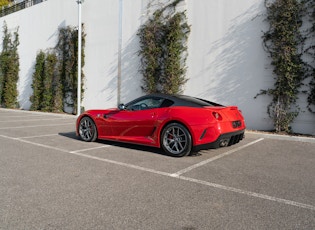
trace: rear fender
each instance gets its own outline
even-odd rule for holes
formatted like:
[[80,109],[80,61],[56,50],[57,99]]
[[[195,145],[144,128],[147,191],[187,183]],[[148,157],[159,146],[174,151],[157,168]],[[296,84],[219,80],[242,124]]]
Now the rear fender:
[[159,143],[159,147],[161,147],[161,135],[164,128],[165,127],[169,124],[172,123],[178,123],[186,127],[189,132],[191,136],[193,145],[195,144],[195,140],[194,133],[190,125],[187,124],[184,120],[180,119],[170,119],[166,121],[165,121],[159,126],[160,128],[156,130],[157,136],[157,143]]

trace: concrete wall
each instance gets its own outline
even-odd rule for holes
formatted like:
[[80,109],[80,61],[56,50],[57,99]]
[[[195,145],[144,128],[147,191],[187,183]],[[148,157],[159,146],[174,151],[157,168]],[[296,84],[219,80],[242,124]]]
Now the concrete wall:
[[[192,29],[189,39],[188,49],[189,53],[187,63],[188,69],[187,76],[189,80],[185,86],[184,93],[189,95],[201,97],[227,105],[238,105],[243,112],[249,129],[268,130],[273,128],[272,122],[268,116],[266,108],[271,99],[267,96],[253,97],[262,90],[273,86],[272,69],[267,55],[263,49],[261,39],[262,33],[268,26],[264,20],[265,9],[263,0],[187,0],[180,6],[187,11],[188,19]],[[82,21],[85,25],[86,36],[86,55],[84,71],[86,77],[85,86],[86,90],[83,102],[84,109],[115,107],[118,102],[126,102],[143,94],[140,87],[141,81],[141,76],[138,71],[139,67],[139,58],[137,54],[139,43],[136,33],[139,27],[148,17],[158,4],[154,4],[151,8],[146,7],[151,0],[86,0],[82,5]],[[13,14],[0,18],[0,26],[6,21],[12,31],[19,25],[20,44],[19,48],[20,60],[20,79],[18,87],[20,93],[19,100],[22,109],[28,109],[30,105],[29,98],[32,93],[31,80],[36,54],[39,50],[54,47],[57,39],[58,26],[77,26],[77,5],[76,0],[50,0]],[[306,111],[298,117],[292,127],[295,132],[315,135],[315,116]],[[305,99],[300,99],[300,107],[305,110]],[[118,76],[122,76],[119,90]]]

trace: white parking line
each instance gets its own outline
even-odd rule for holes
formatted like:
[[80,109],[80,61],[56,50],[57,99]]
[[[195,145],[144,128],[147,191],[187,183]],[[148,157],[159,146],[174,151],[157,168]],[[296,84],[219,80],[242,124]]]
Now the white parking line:
[[76,152],[68,152],[70,153],[79,156],[87,158],[96,160],[113,164],[123,166],[129,168],[140,170],[142,171],[154,173],[160,175],[166,176],[170,176],[170,173],[168,173],[147,168],[139,166],[126,163],[116,161],[103,158],[98,157],[85,154]]
[[37,138],[44,137],[56,136],[60,134],[46,134],[48,135],[43,135],[29,136],[18,137],[15,139],[26,139],[31,138],[29,139],[33,138]]
[[243,190],[218,184],[213,183],[200,180],[181,176],[177,178],[184,180],[191,182],[192,182],[205,185],[211,187],[217,188],[223,190],[237,193],[247,195],[253,197],[260,198],[266,200],[272,201],[297,207],[310,210],[315,211],[315,206],[307,204],[305,204],[293,201],[275,197],[262,194]]
[[[45,148],[56,150],[65,153],[71,154],[82,157],[95,160],[112,164],[119,165],[125,167],[143,171],[153,173],[158,175],[165,176],[175,179],[178,179],[207,186],[210,187],[240,194],[248,196],[262,199],[279,203],[297,207],[310,210],[315,211],[315,206],[298,202],[293,201],[275,197],[262,194],[248,191],[236,188],[226,186],[209,182],[196,179],[187,177],[181,176],[174,177],[174,174],[172,174],[143,167],[131,164],[116,161],[98,157],[85,154],[74,151],[70,151],[50,146],[42,144],[35,143],[30,141],[27,141],[22,139],[9,137],[4,135],[0,135],[0,137],[4,138],[18,141],[22,142]],[[252,142],[246,145],[248,146],[255,143]]]
[[18,138],[15,138],[3,135],[0,135],[0,137],[2,137],[8,139],[19,141],[25,143],[26,143],[37,146],[41,147],[55,150],[67,153],[69,153],[69,151],[59,148],[46,145],[33,142]]
[[25,126],[9,127],[4,127],[0,128],[0,130],[9,129],[14,129],[29,128],[44,127],[56,126],[71,125],[69,124],[74,125],[74,124],[72,121],[71,123],[55,124],[38,125],[30,126]]
[[72,153],[77,153],[81,152],[90,151],[92,150],[104,148],[111,147],[110,145],[101,145],[103,146],[93,147],[95,148],[82,149],[69,152]]
[[245,145],[241,146],[231,150],[224,153],[208,159],[204,161],[198,163],[186,168],[175,173],[171,174],[171,176],[176,177],[177,177],[192,170],[197,168],[214,161],[224,157],[240,150],[252,145],[261,141],[265,139],[263,138],[259,138],[261,139],[258,139]]

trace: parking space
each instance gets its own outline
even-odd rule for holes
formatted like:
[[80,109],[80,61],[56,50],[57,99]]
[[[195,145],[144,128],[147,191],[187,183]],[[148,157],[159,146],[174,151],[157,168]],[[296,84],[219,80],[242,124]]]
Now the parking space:
[[315,138],[296,138],[247,132],[245,139],[236,145],[219,149],[202,151],[194,156],[175,158],[164,155],[160,150],[153,148],[102,141],[87,143],[79,140],[75,135],[75,116],[67,115],[0,109],[0,207],[0,229],[223,229],[315,229]]

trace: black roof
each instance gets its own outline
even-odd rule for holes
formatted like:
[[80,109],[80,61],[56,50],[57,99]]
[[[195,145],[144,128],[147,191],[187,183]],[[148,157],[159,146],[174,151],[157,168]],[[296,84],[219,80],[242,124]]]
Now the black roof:
[[139,100],[152,97],[163,98],[169,100],[170,100],[173,102],[172,106],[182,106],[195,107],[214,106],[224,106],[207,100],[190,96],[186,95],[179,95],[159,94],[149,94],[136,99],[128,103],[129,104],[130,104]]

